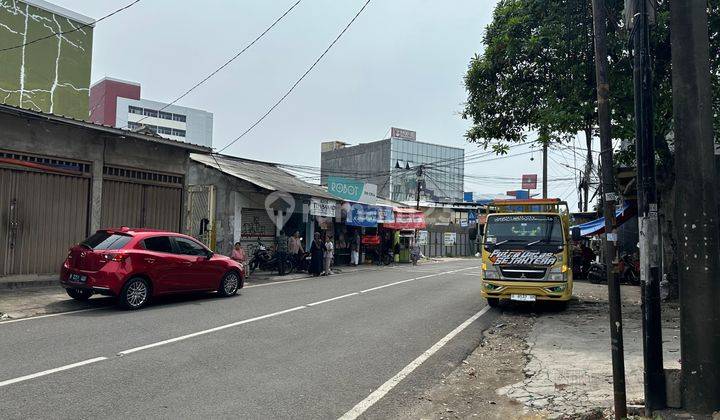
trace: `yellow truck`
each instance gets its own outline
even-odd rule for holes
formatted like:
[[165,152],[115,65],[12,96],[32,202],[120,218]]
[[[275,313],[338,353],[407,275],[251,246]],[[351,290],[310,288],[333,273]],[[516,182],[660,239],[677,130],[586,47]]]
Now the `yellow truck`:
[[546,301],[557,302],[556,305],[564,307],[572,296],[573,282],[571,266],[571,255],[570,217],[567,203],[557,199],[529,199],[525,200],[495,200],[488,205],[488,212],[482,242],[482,266],[481,293],[490,306],[497,306],[502,299],[525,302]]

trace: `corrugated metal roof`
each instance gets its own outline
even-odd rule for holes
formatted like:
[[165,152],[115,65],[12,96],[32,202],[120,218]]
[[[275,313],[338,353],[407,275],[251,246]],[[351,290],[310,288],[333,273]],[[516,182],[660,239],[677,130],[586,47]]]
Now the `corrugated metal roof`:
[[281,169],[275,164],[216,154],[210,155],[191,153],[190,158],[194,161],[218,170],[233,177],[244,180],[269,191],[279,191],[288,193],[337,200],[321,186],[308,183]]
[[4,104],[0,104],[0,112],[32,118],[42,119],[68,125],[99,131],[129,138],[158,143],[181,148],[198,152],[210,153],[212,149],[207,147],[165,138],[158,135],[151,135],[134,132],[132,131],[94,123],[69,117],[56,115],[38,111],[21,108],[15,106]]

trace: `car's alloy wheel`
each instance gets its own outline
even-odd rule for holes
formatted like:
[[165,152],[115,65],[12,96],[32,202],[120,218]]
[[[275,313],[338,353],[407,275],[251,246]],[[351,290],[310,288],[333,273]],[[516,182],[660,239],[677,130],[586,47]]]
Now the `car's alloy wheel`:
[[147,283],[144,279],[138,278],[130,280],[125,286],[121,295],[121,303],[126,307],[130,309],[138,309],[147,303],[149,296],[149,288]]
[[236,294],[238,290],[240,282],[240,276],[235,272],[228,272],[224,277],[222,281],[220,291],[222,295],[226,296],[230,296]]

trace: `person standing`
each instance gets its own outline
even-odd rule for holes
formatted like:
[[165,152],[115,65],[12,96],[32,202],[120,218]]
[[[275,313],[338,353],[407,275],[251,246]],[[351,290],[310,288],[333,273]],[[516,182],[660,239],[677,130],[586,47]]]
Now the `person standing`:
[[360,234],[356,230],[351,240],[350,246],[351,252],[351,265],[355,266],[359,266],[359,254],[361,242]]
[[320,233],[316,232],[312,243],[310,252],[311,256],[311,260],[309,272],[312,275],[316,277],[322,273],[323,267],[324,252],[325,248],[323,240],[321,238]]
[[332,274],[331,267],[334,256],[334,245],[333,241],[332,236],[328,235],[327,234],[325,242],[324,263],[324,270],[323,275],[327,276]]
[[288,253],[288,239],[284,232],[281,231],[279,235],[276,238],[276,253],[278,269],[278,274],[282,276],[286,274],[286,271],[289,267],[286,266],[287,257]]
[[289,238],[288,243],[288,250],[290,257],[295,263],[299,272],[301,265],[301,260],[302,252],[301,254],[302,246],[302,239],[299,232],[295,231],[293,235]]
[[249,276],[249,271],[247,268],[247,261],[246,254],[240,243],[241,242],[236,242],[232,251],[230,258],[243,266],[245,274],[245,276]]

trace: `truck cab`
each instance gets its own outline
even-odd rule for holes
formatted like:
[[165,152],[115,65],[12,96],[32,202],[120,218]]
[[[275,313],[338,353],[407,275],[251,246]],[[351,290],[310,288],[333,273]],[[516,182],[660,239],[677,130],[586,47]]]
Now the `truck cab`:
[[542,301],[554,301],[564,307],[572,296],[573,282],[571,266],[570,225],[569,212],[567,203],[556,199],[531,199],[527,200],[497,200],[490,203],[482,243],[481,295],[488,301],[489,306],[497,306],[501,299],[529,302]]

